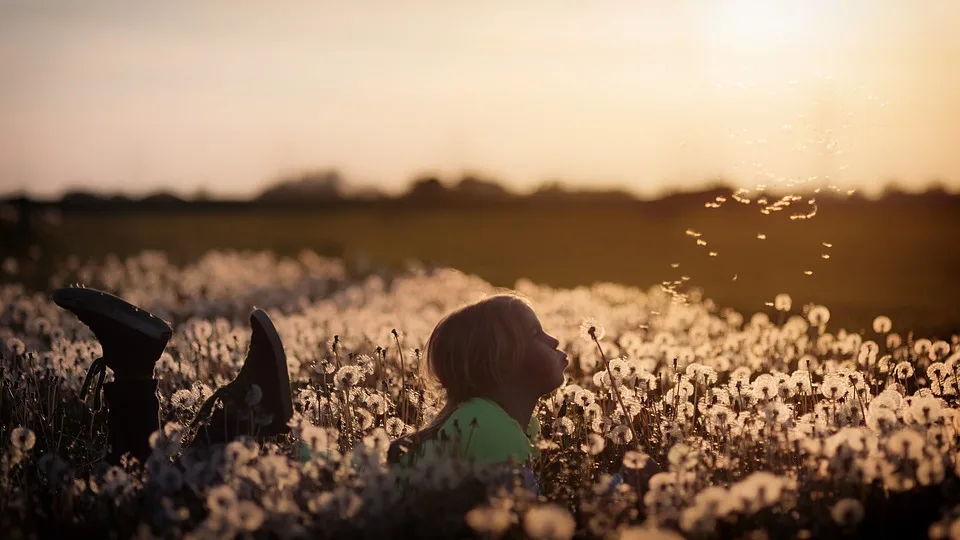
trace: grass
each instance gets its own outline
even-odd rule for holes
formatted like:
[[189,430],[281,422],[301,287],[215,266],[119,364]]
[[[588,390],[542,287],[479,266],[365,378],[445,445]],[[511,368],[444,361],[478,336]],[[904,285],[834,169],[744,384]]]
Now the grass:
[[[501,286],[512,287],[520,277],[555,287],[571,287],[605,280],[646,288],[688,276],[684,285],[699,287],[720,306],[731,307],[745,313],[773,309],[764,305],[780,292],[790,293],[796,303],[820,303],[831,308],[833,323],[855,330],[868,329],[875,315],[886,314],[894,320],[894,328],[945,336],[960,331],[960,221],[959,204],[837,202],[821,203],[820,213],[810,220],[789,220],[791,210],[763,216],[756,205],[744,206],[731,202],[719,209],[651,203],[524,205],[448,208],[428,208],[397,205],[371,205],[313,211],[265,209],[96,214],[79,212],[64,214],[60,226],[42,232],[41,242],[46,252],[35,272],[40,287],[51,266],[71,254],[83,259],[101,259],[111,253],[123,257],[145,249],[163,250],[177,263],[189,263],[211,249],[268,250],[291,255],[305,248],[343,259],[396,267],[411,259],[450,265]],[[698,247],[686,229],[700,231],[708,246]]]

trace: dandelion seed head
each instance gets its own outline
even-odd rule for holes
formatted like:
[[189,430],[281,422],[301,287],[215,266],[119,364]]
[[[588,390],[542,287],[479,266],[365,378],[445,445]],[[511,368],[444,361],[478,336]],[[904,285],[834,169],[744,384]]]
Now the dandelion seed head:
[[10,437],[11,443],[14,449],[21,452],[26,452],[31,450],[34,446],[36,442],[36,437],[33,431],[28,428],[21,426],[12,429]]

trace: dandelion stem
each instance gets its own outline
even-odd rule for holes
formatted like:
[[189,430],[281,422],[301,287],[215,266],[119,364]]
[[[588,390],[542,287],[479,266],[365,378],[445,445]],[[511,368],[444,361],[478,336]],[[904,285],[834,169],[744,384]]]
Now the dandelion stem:
[[633,424],[633,420],[623,402],[615,380],[612,373],[600,343],[596,336],[595,328],[591,328],[589,334],[598,348],[600,356],[609,377],[612,390],[627,421],[627,424],[634,438],[635,444],[639,445],[640,441]]
[[402,409],[401,413],[401,417],[406,423],[407,419],[406,410],[407,412],[406,401],[406,375],[404,358],[399,338],[398,330],[394,329],[392,331],[398,350],[400,360],[401,372],[401,394],[398,401]]

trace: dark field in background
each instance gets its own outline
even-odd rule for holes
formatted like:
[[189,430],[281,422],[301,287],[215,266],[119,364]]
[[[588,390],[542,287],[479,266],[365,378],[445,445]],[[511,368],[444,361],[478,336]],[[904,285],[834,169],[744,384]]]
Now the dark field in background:
[[[63,208],[59,226],[37,227],[37,242],[44,249],[39,265],[27,266],[13,279],[41,286],[51,267],[72,253],[82,260],[101,259],[111,252],[124,257],[144,249],[165,250],[175,262],[190,262],[211,249],[271,250],[290,256],[305,248],[351,261],[365,259],[374,265],[399,265],[409,259],[446,264],[510,288],[521,276],[551,286],[570,287],[604,281],[647,287],[689,276],[689,284],[703,289],[706,297],[747,314],[774,310],[764,305],[782,291],[792,295],[794,313],[811,301],[831,308],[830,328],[869,329],[874,316],[884,314],[893,318],[894,330],[943,337],[960,331],[960,196],[896,195],[873,202],[857,198],[820,198],[818,215],[806,220],[791,220],[788,216],[809,211],[805,199],[770,215],[762,215],[757,204],[744,205],[731,200],[715,210],[703,206],[714,198],[708,194],[689,194],[651,202],[582,200],[427,204],[398,200],[371,202],[343,201],[311,206],[256,206],[236,204],[192,204],[168,208],[126,207],[119,209]],[[697,246],[688,229],[701,233],[706,246]]]

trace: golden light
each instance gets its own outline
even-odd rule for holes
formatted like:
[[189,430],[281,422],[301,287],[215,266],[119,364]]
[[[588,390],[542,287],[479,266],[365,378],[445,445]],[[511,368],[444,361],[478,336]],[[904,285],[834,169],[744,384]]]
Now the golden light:
[[698,10],[704,15],[701,28],[703,37],[713,44],[745,49],[760,50],[785,46],[802,47],[830,46],[834,27],[838,19],[840,9],[839,5],[821,1],[804,2],[759,0],[721,0],[701,4],[702,8]]

